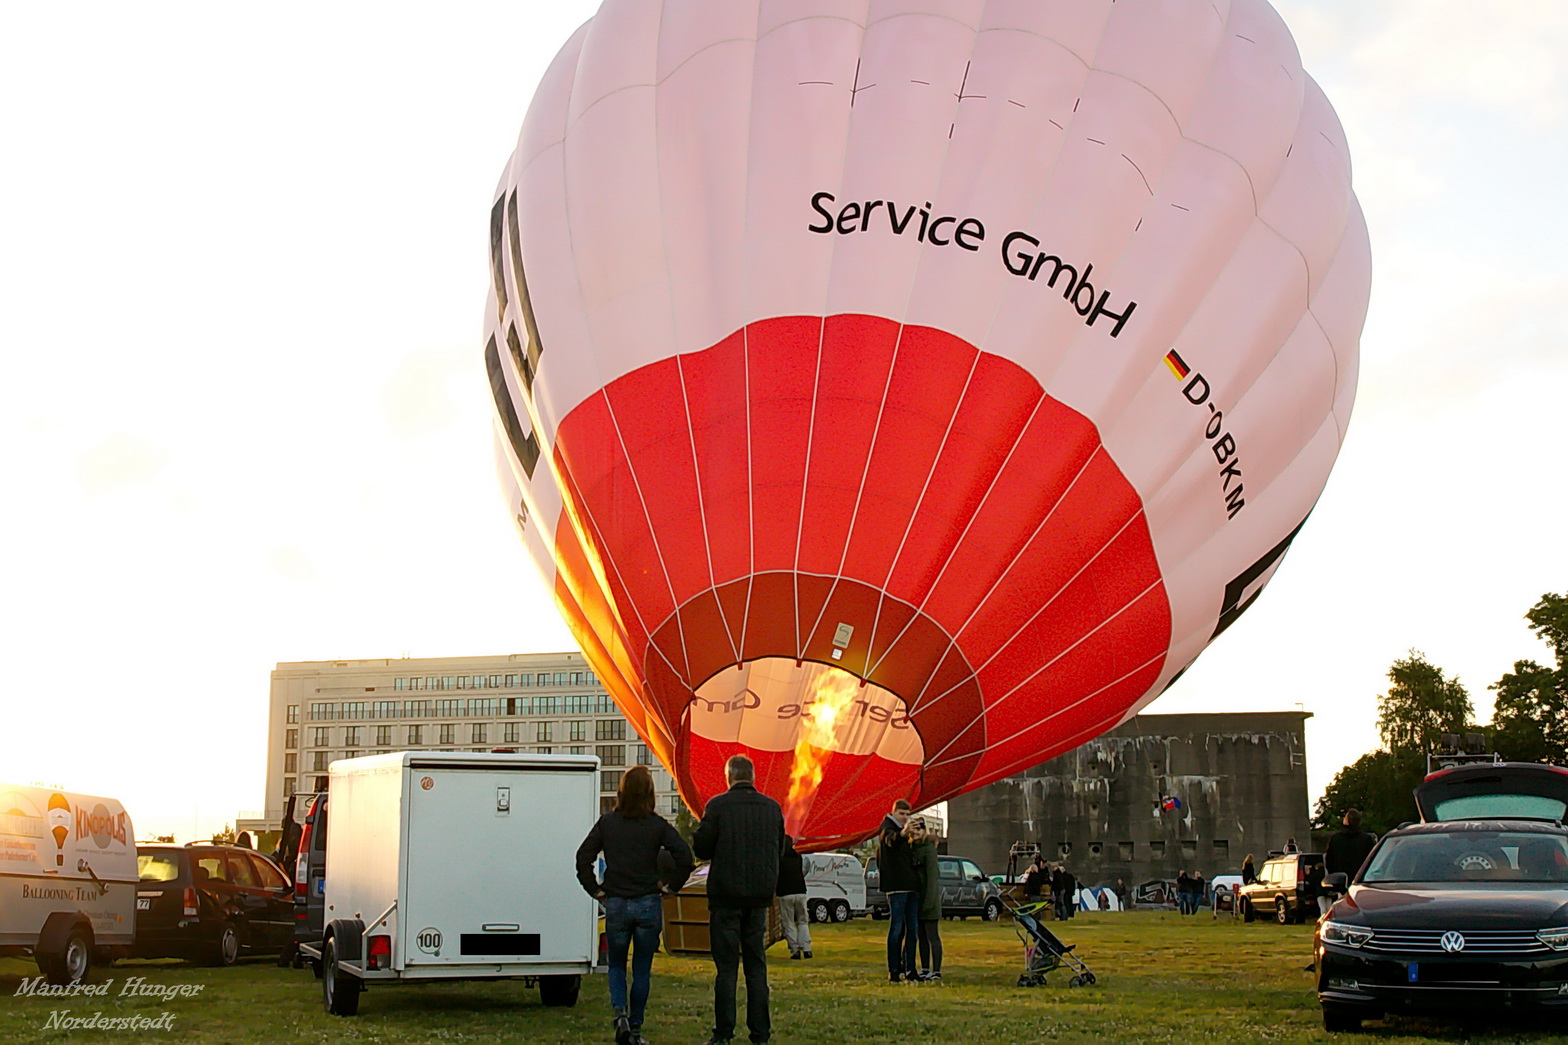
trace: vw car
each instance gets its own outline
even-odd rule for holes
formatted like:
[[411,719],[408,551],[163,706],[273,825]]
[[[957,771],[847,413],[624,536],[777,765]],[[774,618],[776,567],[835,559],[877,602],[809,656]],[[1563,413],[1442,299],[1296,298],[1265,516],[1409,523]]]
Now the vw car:
[[1442,820],[1398,828],[1381,839],[1347,893],[1318,925],[1315,937],[1319,998],[1327,1031],[1358,1030],[1363,1020],[1390,1014],[1429,1014],[1460,1011],[1561,1012],[1568,1016],[1568,829],[1553,819]]

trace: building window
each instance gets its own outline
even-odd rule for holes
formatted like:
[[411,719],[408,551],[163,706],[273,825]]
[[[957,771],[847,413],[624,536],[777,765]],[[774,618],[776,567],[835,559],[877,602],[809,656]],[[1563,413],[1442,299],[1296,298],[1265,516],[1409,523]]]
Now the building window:
[[407,727],[407,743],[411,746],[417,746],[422,745],[422,725],[411,725]]
[[396,678],[394,681],[394,690],[403,690],[407,689],[407,678]]
[[613,795],[602,795],[600,801],[601,814],[613,812],[618,802],[618,797]]
[[623,774],[621,770],[609,770],[601,772],[601,792],[614,792],[618,791]]
[[580,742],[586,740],[586,736],[587,722],[583,720],[574,720],[569,723],[570,729],[570,740]]
[[625,766],[625,745],[597,745],[595,752],[603,766]]
[[327,770],[328,762],[328,752],[322,751],[315,751],[313,755],[312,770],[318,772]]
[[568,753],[578,755],[587,754],[588,750],[586,745],[575,745],[568,748]]
[[285,777],[283,783],[283,797],[287,798],[293,795],[296,790],[296,778],[292,777]]
[[651,755],[649,748],[644,744],[638,744],[635,748],[635,764],[652,767],[654,761]]
[[600,720],[595,722],[595,739],[600,741],[609,740],[624,740],[626,723],[623,719],[614,719],[612,720]]
[[299,731],[296,729],[287,729],[285,735],[285,747],[291,749],[298,748],[298,735]]
[[313,746],[319,747],[323,747],[330,744],[330,727],[313,727]]
[[677,815],[683,807],[679,794],[669,795],[669,812],[672,817]]
[[1090,842],[1088,848],[1089,854],[1093,857],[1101,857],[1103,848],[1102,843],[1098,842]]
[[1185,863],[1195,860],[1197,852],[1197,845],[1196,840],[1181,840],[1180,845],[1181,860]]
[[519,741],[519,724],[515,722],[507,722],[504,727],[504,742],[509,743],[515,743]]
[[366,703],[362,702],[345,702],[342,706],[342,713],[341,717],[345,719],[362,719],[366,717],[365,713]]
[[425,677],[423,689],[438,689],[438,679],[434,677]]
[[438,743],[446,745],[455,743],[455,724],[442,724],[439,728],[439,738]]
[[479,744],[486,743],[487,727],[485,723],[474,723],[471,728],[471,743]]
[[489,688],[501,688],[502,684],[502,676],[498,675],[489,676]]
[[335,713],[335,706],[329,703],[321,702],[311,704],[310,719],[315,720],[327,719],[329,720],[338,717]]
[[471,688],[485,688],[486,682],[486,676],[473,676],[472,679]]
[[392,745],[392,727],[389,725],[381,725],[376,727],[376,746],[384,747]]
[[1164,859],[1166,850],[1166,843],[1162,840],[1150,842],[1150,854],[1152,859],[1159,860]]
[[355,726],[345,727],[345,745],[348,747],[356,747],[360,745],[361,727]]
[[297,754],[290,752],[285,755],[284,766],[284,772],[292,774],[297,772]]
[[461,716],[462,701],[454,699],[441,699],[434,702],[435,714],[440,717],[457,717]]
[[550,746],[536,746],[532,749],[534,754],[551,754],[554,749]]
[[553,740],[553,723],[549,722],[538,722],[536,725],[536,736],[535,738],[537,742],[547,742]]
[[299,721],[299,705],[287,705],[286,719],[287,723],[293,724]]
[[456,688],[456,677],[442,677],[440,688],[445,689],[452,689]]
[[1120,860],[1129,862],[1134,859],[1135,851],[1135,843],[1128,841],[1118,843],[1118,854]]
[[374,706],[374,717],[378,719],[392,719],[400,717],[401,701],[377,701]]
[[1214,860],[1222,862],[1228,862],[1229,858],[1229,849],[1228,840],[1213,840],[1212,845],[1212,855]]
[[1066,860],[1070,856],[1073,847],[1071,841],[1063,841],[1058,844],[1057,850],[1059,858]]
[[431,713],[431,703],[427,700],[414,700],[406,702],[405,709],[405,717],[430,717]]

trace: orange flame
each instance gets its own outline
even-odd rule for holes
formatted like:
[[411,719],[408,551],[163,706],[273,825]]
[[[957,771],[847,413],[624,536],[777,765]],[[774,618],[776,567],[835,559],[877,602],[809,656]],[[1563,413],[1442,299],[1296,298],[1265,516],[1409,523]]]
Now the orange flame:
[[817,678],[811,696],[803,702],[785,807],[786,822],[792,835],[798,836],[796,828],[808,814],[822,779],[826,761],[840,746],[836,741],[836,732],[841,724],[841,716],[854,700],[860,679],[843,671],[830,671]]

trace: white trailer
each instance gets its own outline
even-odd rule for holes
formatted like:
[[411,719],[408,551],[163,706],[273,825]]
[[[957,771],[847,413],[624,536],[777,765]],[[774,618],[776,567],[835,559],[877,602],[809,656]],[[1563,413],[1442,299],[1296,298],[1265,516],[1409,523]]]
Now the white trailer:
[[320,946],[302,945],[304,955],[321,963],[325,1007],[336,1016],[357,1014],[360,992],[369,984],[398,981],[520,978],[537,983],[546,1005],[575,1005],[583,975],[599,969],[597,905],[575,881],[574,853],[598,815],[599,761],[592,756],[439,751],[408,751],[336,761],[330,765],[323,939]]
[[864,869],[859,860],[850,853],[830,852],[805,855],[808,914],[814,922],[846,922],[854,915],[867,913],[867,894]]
[[132,822],[117,800],[34,786],[0,784],[0,957],[32,954],[49,983],[70,984],[86,978],[94,958],[107,961],[126,952],[133,940],[138,877]]

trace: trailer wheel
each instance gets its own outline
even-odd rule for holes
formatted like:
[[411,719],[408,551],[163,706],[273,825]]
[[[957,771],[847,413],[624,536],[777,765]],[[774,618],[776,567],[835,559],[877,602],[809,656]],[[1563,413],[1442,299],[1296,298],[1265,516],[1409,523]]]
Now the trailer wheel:
[[579,995],[582,977],[574,974],[539,976],[539,989],[542,1003],[547,1006],[575,1006]]
[[362,985],[361,979],[339,969],[337,961],[337,945],[335,939],[330,938],[324,943],[322,962],[322,979],[324,1007],[328,1013],[337,1016],[357,1016]]
[[74,927],[68,934],[63,949],[57,952],[37,951],[36,958],[47,982],[53,985],[67,985],[84,981],[91,967],[91,943],[89,933],[83,927]]
[[848,902],[842,899],[838,899],[831,902],[829,906],[832,920],[838,923],[844,923],[850,920],[851,912]]

